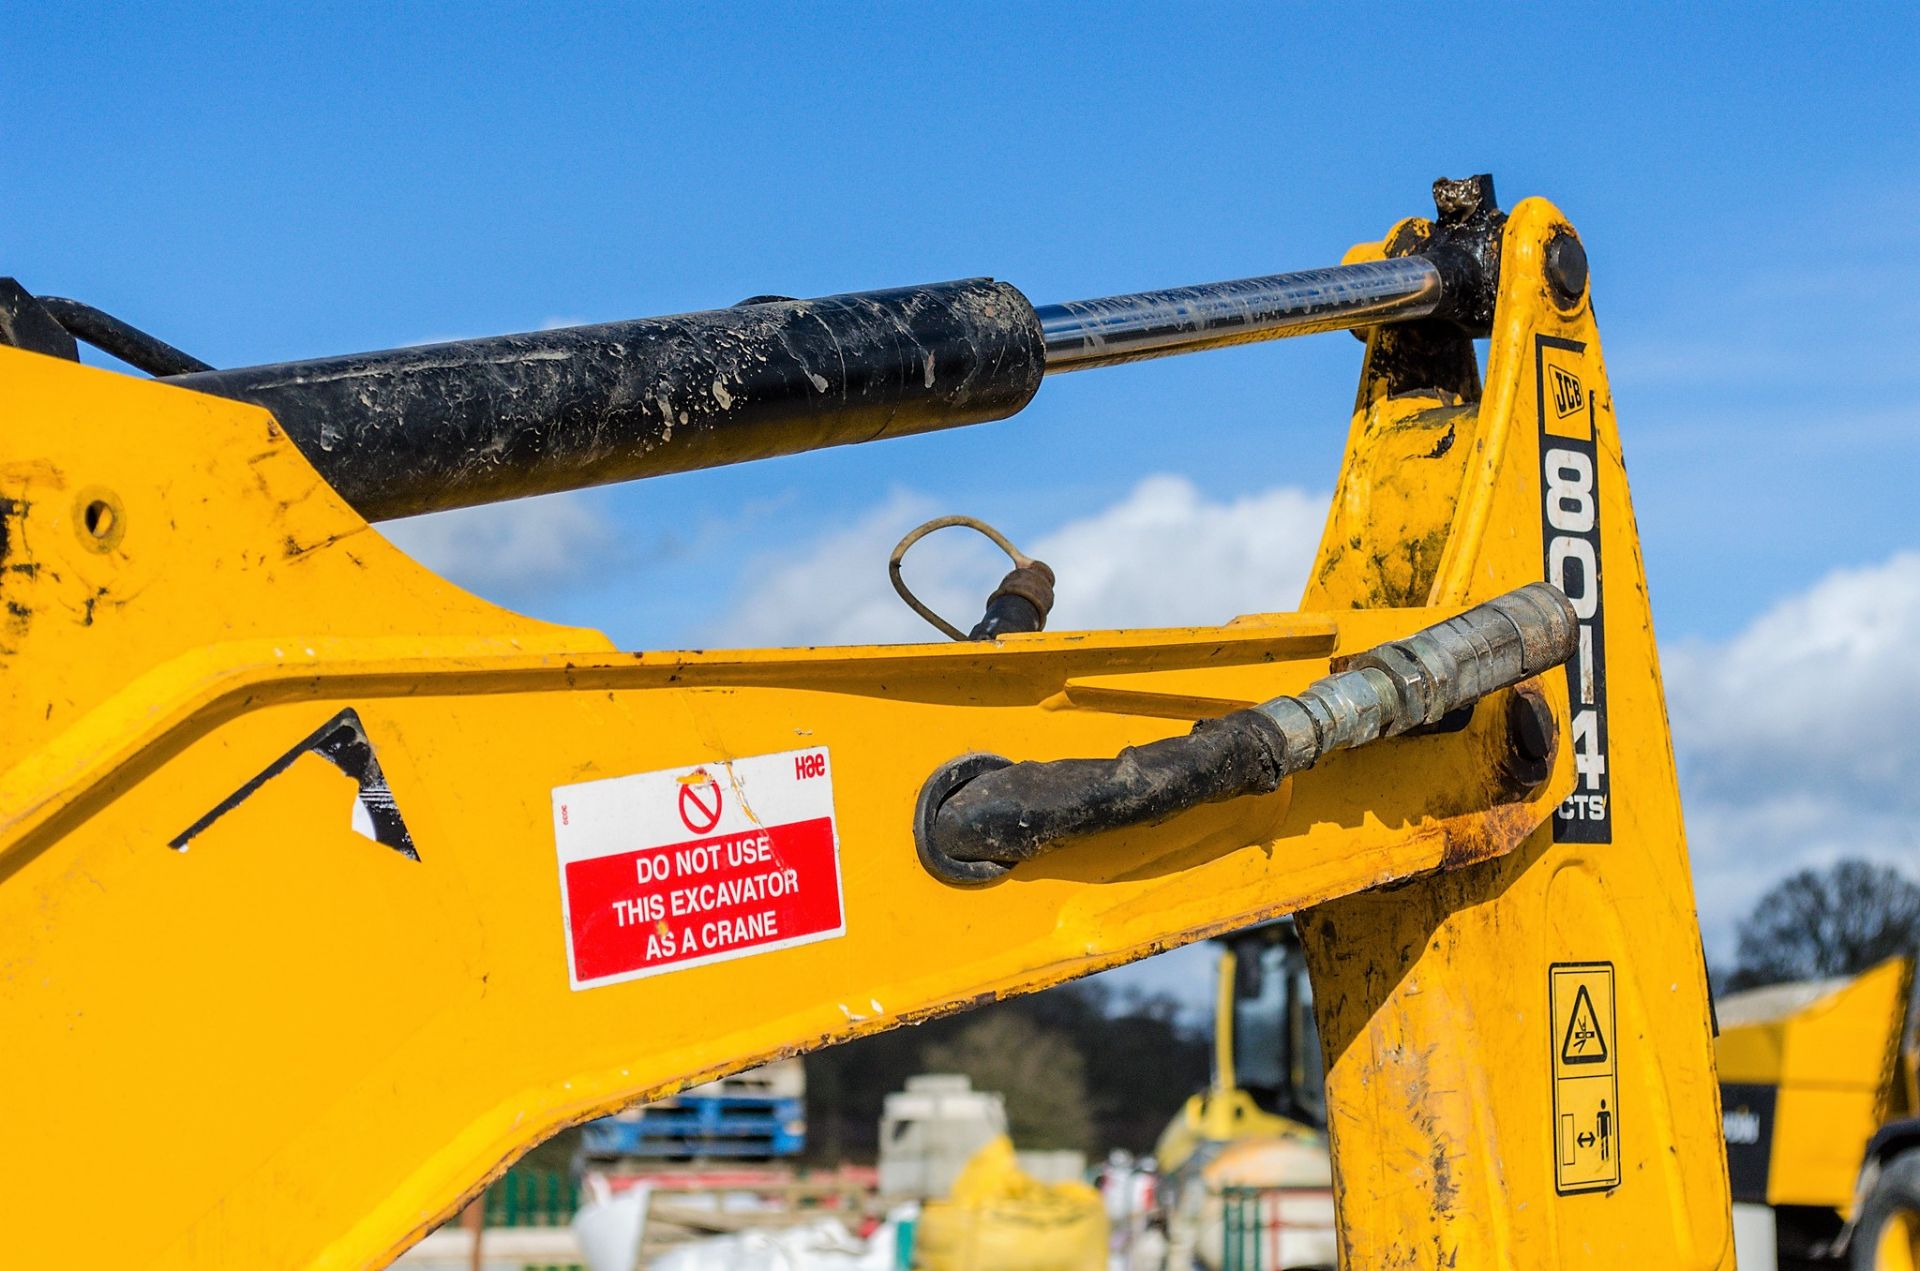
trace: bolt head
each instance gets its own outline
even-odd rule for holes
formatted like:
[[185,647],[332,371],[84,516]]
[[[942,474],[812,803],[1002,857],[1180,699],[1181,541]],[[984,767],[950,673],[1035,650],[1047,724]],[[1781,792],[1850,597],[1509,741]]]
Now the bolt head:
[[1589,271],[1588,259],[1584,247],[1576,236],[1566,231],[1560,231],[1549,241],[1546,251],[1545,272],[1557,303],[1564,308],[1571,308],[1578,304],[1587,286]]
[[1508,744],[1500,766],[1512,790],[1524,794],[1539,786],[1551,773],[1556,741],[1556,724],[1550,708],[1537,689],[1523,687],[1507,694],[1506,717]]

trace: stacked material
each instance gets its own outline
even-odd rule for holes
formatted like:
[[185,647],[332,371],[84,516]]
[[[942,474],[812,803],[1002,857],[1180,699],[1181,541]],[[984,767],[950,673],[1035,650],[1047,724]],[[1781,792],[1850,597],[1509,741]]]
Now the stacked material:
[[1004,1135],[994,1138],[974,1156],[961,1173],[948,1199],[923,1205],[915,1242],[915,1266],[926,1271],[1096,1271],[1107,1266],[1108,1220],[1099,1192],[1082,1181],[1042,1183],[1020,1170],[1011,1142]]

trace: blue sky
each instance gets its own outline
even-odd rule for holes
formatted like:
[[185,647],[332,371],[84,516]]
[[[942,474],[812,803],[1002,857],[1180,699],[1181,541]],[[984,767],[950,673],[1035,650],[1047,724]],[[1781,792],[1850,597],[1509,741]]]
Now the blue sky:
[[[1912,6],[1516,7],[865,5],[754,6],[36,6],[6,5],[0,124],[0,266],[29,287],[97,303],[222,366],[725,305],[752,293],[817,294],[981,274],[1008,278],[1040,302],[1325,264],[1425,204],[1432,177],[1492,170],[1505,203],[1536,193],[1560,203],[1586,238],[1662,638],[1710,680],[1760,624],[1841,578],[1861,605],[1882,604],[1920,538],[1911,490],[1920,472],[1920,238],[1913,233],[1920,192],[1920,20]],[[1339,335],[1063,378],[1013,422],[602,491],[408,539],[463,581],[536,613],[602,627],[632,646],[822,635],[813,597],[772,586],[787,573],[876,582],[888,533],[918,510],[976,512],[1026,540],[1064,542],[1105,519],[1201,518],[1223,540],[1239,524],[1312,527],[1272,501],[1325,494],[1338,460],[1360,347]],[[1224,612],[1186,613],[1136,578],[1090,616],[1134,622],[1290,606],[1294,595],[1254,593]],[[1683,766],[1703,775],[1700,798],[1752,813],[1731,738],[1697,758],[1680,717]],[[1754,846],[1751,827],[1705,847],[1746,883],[1804,857],[1803,836]],[[1758,670],[1699,707],[1704,718],[1762,698],[1774,683]],[[1247,584],[1284,590],[1291,575],[1250,562]],[[1914,798],[1895,780],[1872,797],[1901,811]],[[955,578],[987,575],[991,562],[954,555]],[[1709,943],[1723,942],[1730,910],[1708,913]],[[1905,813],[1855,834],[1900,835]]]

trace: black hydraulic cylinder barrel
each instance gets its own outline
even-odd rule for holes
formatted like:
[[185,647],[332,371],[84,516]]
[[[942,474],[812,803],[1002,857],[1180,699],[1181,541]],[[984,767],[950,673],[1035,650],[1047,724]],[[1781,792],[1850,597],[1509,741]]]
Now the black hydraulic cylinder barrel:
[[1004,418],[1020,411],[1036,392],[1047,365],[1042,329],[1031,304],[1010,284],[978,279],[806,300],[771,300],[730,309],[172,377],[167,383],[265,406],[332,486],[367,519],[376,520],[751,460]]

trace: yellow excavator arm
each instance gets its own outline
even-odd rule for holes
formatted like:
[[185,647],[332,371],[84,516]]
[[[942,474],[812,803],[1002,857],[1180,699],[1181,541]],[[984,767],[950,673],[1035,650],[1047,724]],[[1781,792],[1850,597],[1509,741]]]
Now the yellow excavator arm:
[[[1487,181],[1443,183],[1438,220],[1412,220],[1313,278],[1295,309],[1148,297],[1158,328],[1117,300],[1035,308],[1001,283],[804,302],[764,299],[712,315],[275,368],[142,379],[0,347],[0,1042],[10,1261],[57,1265],[77,1228],[110,1266],[366,1266],[397,1255],[530,1146],[569,1124],[741,1068],[1060,982],[1282,914],[1295,914],[1313,978],[1347,1267],[1729,1267],[1728,1209],[1707,995],[1644,574],[1579,241],[1557,210],[1536,199],[1500,214]],[[1326,534],[1299,613],[1258,595],[1221,627],[1003,634],[935,645],[628,653],[593,631],[534,622],[462,592],[397,551],[369,518],[554,488],[966,422],[1018,409],[1047,373],[1237,340],[1343,326],[1367,335],[1366,359]],[[655,431],[621,440],[616,408],[550,410],[571,434],[514,432],[525,400],[692,349],[705,369],[613,393]],[[386,428],[461,357],[513,391],[404,435]],[[885,374],[803,344],[840,323],[876,322]],[[927,317],[1001,325],[1001,343],[937,365]],[[98,1219],[101,1144],[142,1165]]]

